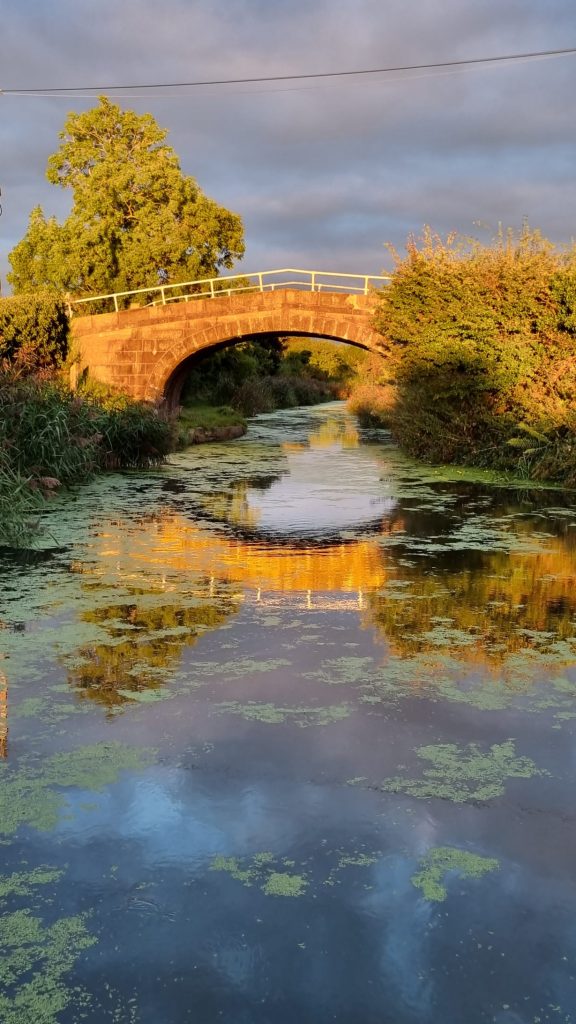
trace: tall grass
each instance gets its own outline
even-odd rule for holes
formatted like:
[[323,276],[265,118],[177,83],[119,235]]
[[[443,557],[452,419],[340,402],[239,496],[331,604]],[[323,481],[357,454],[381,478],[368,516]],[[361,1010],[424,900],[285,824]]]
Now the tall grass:
[[110,394],[71,393],[61,378],[52,371],[30,372],[23,366],[4,364],[0,369],[0,540],[10,544],[22,541],[30,532],[32,514],[44,496],[61,486],[68,486],[86,481],[95,474],[104,470],[149,466],[162,461],[172,446],[173,426],[151,406]]

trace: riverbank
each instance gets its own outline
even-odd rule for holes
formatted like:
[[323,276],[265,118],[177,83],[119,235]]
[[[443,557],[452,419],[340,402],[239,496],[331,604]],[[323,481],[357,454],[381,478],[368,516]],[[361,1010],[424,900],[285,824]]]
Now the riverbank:
[[71,392],[61,376],[55,371],[28,372],[19,366],[5,367],[0,372],[0,543],[17,545],[27,541],[34,530],[34,518],[46,498],[61,488],[80,484],[103,472],[152,466],[161,462],[175,446],[174,424],[153,407],[120,395],[107,394],[104,390]]
[[216,441],[227,441],[243,436],[247,429],[247,420],[240,412],[226,405],[214,406],[207,404],[189,404],[182,407],[179,413],[177,423],[177,431],[178,447],[183,448],[192,445]]

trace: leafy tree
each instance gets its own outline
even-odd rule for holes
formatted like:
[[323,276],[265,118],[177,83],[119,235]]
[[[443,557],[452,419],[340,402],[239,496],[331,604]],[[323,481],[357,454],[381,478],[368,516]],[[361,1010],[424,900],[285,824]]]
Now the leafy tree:
[[69,114],[61,135],[60,149],[48,159],[47,180],[73,192],[72,211],[62,225],[53,218],[46,219],[40,206],[32,211],[27,234],[9,255],[13,270],[7,277],[16,293],[38,289],[65,290],[74,294],[122,291],[217,275],[220,267],[230,268],[244,252],[242,219],[206,196],[194,179],[182,173],[176,153],[165,142],[167,134],[150,114],[139,115],[132,111],[123,111],[102,95],[98,106],[85,112]]
[[18,363],[22,370],[25,366],[30,370],[59,367],[64,363],[68,353],[69,324],[65,303],[61,297],[52,293],[35,293],[8,297],[0,299],[0,359]]

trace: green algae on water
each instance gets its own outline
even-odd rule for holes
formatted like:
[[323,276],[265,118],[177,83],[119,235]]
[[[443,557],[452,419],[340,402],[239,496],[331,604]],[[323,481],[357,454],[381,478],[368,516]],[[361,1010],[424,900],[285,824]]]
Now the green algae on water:
[[130,747],[114,742],[106,743],[102,742],[91,746],[81,747],[73,751],[55,754],[48,759],[45,774],[48,783],[62,787],[75,787],[92,790],[101,790],[115,782],[121,771],[137,771],[149,765],[153,758],[153,752],[149,749]]
[[235,857],[216,856],[210,866],[210,870],[226,872],[232,878],[248,887],[257,885],[266,896],[291,897],[295,897],[303,895],[309,883],[305,875],[279,870],[280,866],[287,867],[286,860],[280,865],[272,853],[266,852],[256,853],[252,858],[241,861]]
[[438,847],[431,850],[422,858],[420,870],[412,876],[411,881],[413,885],[421,890],[425,899],[434,902],[441,902],[447,898],[446,877],[450,872],[455,872],[459,877],[477,879],[487,873],[498,869],[500,863],[496,859],[483,857],[458,848],[448,847]]
[[210,869],[212,871],[219,871],[227,873],[234,879],[241,882],[247,886],[251,886],[258,877],[258,870],[255,868],[241,868],[239,860],[234,857],[230,857],[216,856],[212,862]]
[[381,856],[381,852],[374,853],[358,852],[347,854],[338,851],[340,855],[336,864],[330,871],[323,884],[329,887],[342,884],[340,876],[345,869],[352,868],[365,868],[370,867],[377,863]]
[[318,678],[333,685],[362,682],[374,672],[374,659],[370,657],[348,656],[325,660],[319,670],[303,673],[303,678]]
[[3,912],[0,916],[0,945],[3,955],[0,964],[0,1019],[3,1024],[30,1024],[31,1020],[43,1024],[58,1024],[64,1011],[74,1006],[78,1009],[87,1004],[88,996],[83,990],[70,987],[65,980],[84,950],[95,944],[97,940],[87,932],[85,915],[62,918],[47,926],[27,908],[5,912],[5,904],[17,897],[30,896],[40,887],[58,881],[63,871],[46,868],[36,868],[29,872],[21,872],[0,878],[0,902],[3,906]]
[[44,868],[37,868],[29,872],[19,872],[6,876],[0,876],[0,903],[4,902],[8,897],[19,896],[30,896],[37,886],[49,884],[58,880],[64,873],[60,870]]
[[338,862],[338,868],[344,868],[350,866],[367,867],[371,866],[378,861],[380,855],[361,853],[346,855],[341,856]]
[[[286,857],[278,858],[268,851],[254,854],[251,858],[240,858],[233,856],[216,855],[210,865],[210,870],[224,872],[232,878],[247,887],[257,886],[266,896],[302,896],[312,885],[308,872],[303,870],[295,871],[296,862]],[[333,865],[330,869],[326,864],[323,878],[317,878],[316,886],[331,887],[341,884],[341,876],[351,868],[365,869],[374,865],[382,856],[380,851],[375,852],[359,850],[348,853],[341,849],[333,850],[322,848],[319,852],[318,862],[326,860]]]
[[268,878],[262,890],[266,895],[288,897],[297,897],[302,895],[309,884],[306,878],[302,875],[297,875],[284,872],[272,872]]
[[61,811],[65,803],[65,796],[58,790],[68,788],[76,788],[98,791],[115,782],[123,770],[139,771],[152,762],[153,752],[147,749],[127,747],[117,743],[99,743],[92,746],[81,747],[76,750],[52,755],[41,765],[25,763],[14,773],[6,764],[0,764],[0,834],[13,834],[22,823],[39,830],[49,831],[57,825]]
[[0,946],[4,954],[0,965],[0,1018],[3,1024],[29,1024],[34,1021],[44,1024],[58,1024],[62,1014],[75,1000],[87,997],[80,991],[69,987],[64,980],[75,965],[84,950],[95,944],[96,939],[87,932],[84,917],[80,916],[59,919],[51,926],[44,926],[40,919],[32,916],[28,911],[20,910],[0,917]]
[[422,779],[412,779],[399,776],[385,780],[377,787],[384,791],[403,793],[422,799],[439,798],[458,803],[473,801],[486,801],[501,796],[505,790],[505,782],[510,778],[528,778],[550,774],[545,770],[539,769],[530,758],[524,756],[516,757],[513,739],[509,739],[503,743],[494,745],[484,753],[477,744],[468,744],[465,748],[454,744],[443,744],[422,746],[416,750],[417,756],[432,766],[424,768]]
[[242,717],[250,721],[257,721],[269,724],[276,724],[291,722],[302,728],[313,726],[324,726],[349,717],[351,708],[346,704],[318,707],[295,706],[291,707],[280,707],[272,703],[249,702],[245,704],[233,701],[227,701],[214,705],[219,713],[231,713]]

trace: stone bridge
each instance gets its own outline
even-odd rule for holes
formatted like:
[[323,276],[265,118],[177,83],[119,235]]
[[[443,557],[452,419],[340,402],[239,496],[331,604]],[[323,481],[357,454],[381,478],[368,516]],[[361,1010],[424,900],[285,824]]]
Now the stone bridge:
[[191,362],[201,352],[226,346],[262,334],[320,337],[346,342],[376,352],[381,351],[382,338],[372,327],[375,293],[352,293],[341,291],[307,291],[300,288],[279,287],[269,291],[232,292],[215,298],[194,298],[93,315],[73,315],[72,333],[75,350],[78,354],[77,373],[87,369],[92,378],[122,390],[135,398],[153,401],[165,400],[171,406],[176,405]]

